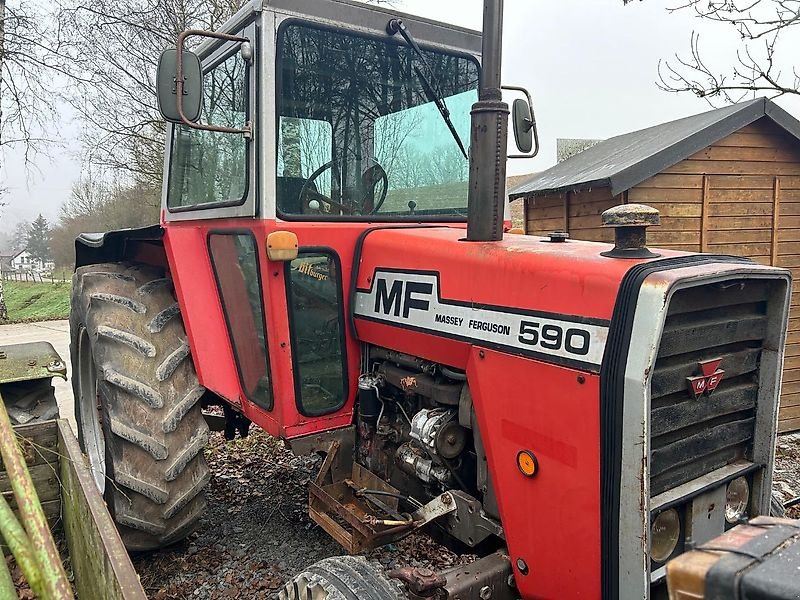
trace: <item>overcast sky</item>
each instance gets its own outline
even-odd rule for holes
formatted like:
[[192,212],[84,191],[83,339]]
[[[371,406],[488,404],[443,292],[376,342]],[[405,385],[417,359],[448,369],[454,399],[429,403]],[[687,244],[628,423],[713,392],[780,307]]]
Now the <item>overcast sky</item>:
[[[555,163],[556,138],[604,138],[708,110],[708,103],[689,95],[668,94],[656,88],[658,61],[686,51],[693,28],[699,30],[705,58],[723,65],[737,48],[737,36],[723,27],[702,23],[685,11],[669,14],[666,9],[679,1],[646,0],[623,6],[622,0],[505,0],[504,83],[523,85],[532,91],[543,149],[536,160],[510,162],[509,171],[512,175],[542,170]],[[40,211],[50,220],[56,220],[60,204],[68,198],[71,186],[80,175],[79,125],[67,119],[60,127],[65,147],[50,149],[51,157],[38,159],[35,172],[26,174],[21,159],[7,151],[0,173],[1,184],[8,189],[8,205],[0,223],[0,231],[9,229],[19,219],[32,219]],[[476,29],[481,28],[482,0],[400,0],[395,4],[404,11]],[[780,53],[789,58],[800,55],[800,39],[785,41]],[[785,109],[800,117],[800,99],[778,100]]]

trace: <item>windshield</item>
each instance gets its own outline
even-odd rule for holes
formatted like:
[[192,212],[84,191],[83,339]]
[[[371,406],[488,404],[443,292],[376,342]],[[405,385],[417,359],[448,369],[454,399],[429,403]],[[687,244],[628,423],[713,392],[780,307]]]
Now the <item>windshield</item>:
[[[421,66],[412,49],[392,38],[376,39],[292,23],[281,28],[278,45],[278,211],[284,215],[302,215],[312,217],[466,217],[469,165],[435,104],[431,102],[415,69]],[[436,94],[443,98],[460,138],[467,144],[470,137],[470,109],[476,100],[480,72],[475,58],[424,50],[431,71],[426,74]]]

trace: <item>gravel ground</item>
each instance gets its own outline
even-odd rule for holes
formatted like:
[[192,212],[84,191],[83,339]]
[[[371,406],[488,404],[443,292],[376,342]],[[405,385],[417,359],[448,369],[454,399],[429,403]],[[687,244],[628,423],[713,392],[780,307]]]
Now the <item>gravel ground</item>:
[[[298,457],[283,447],[283,443],[255,429],[247,438],[226,443],[220,434],[213,434],[207,456],[214,475],[208,489],[209,509],[198,530],[187,541],[160,552],[135,556],[134,563],[148,596],[156,600],[196,598],[209,599],[240,598],[274,598],[277,590],[297,573],[318,560],[345,553],[325,532],[309,519],[307,512],[307,484],[314,476],[319,465],[318,458]],[[459,557],[434,542],[425,534],[417,534],[398,543],[370,552],[367,556],[382,563],[387,569],[405,565],[444,568],[475,557]]]
[[[318,469],[318,458],[296,457],[281,442],[255,429],[248,438],[226,443],[220,434],[213,434],[207,454],[214,476],[208,489],[209,509],[198,531],[186,541],[161,552],[133,557],[148,596],[156,600],[181,599],[274,598],[277,590],[294,575],[319,559],[344,553],[342,549],[307,517],[307,485]],[[475,559],[469,556],[459,557],[437,544],[424,534],[416,534],[399,543],[369,553],[367,557],[381,562],[387,569],[405,565],[433,567],[439,569]],[[800,434],[779,437],[774,487],[785,500],[800,496]],[[790,511],[789,516],[800,519],[800,505]]]
[[[773,489],[781,498],[784,503],[790,500],[800,497],[800,433],[779,436],[777,443],[776,460],[773,478]],[[800,503],[787,510],[787,516],[796,519],[800,519]]]

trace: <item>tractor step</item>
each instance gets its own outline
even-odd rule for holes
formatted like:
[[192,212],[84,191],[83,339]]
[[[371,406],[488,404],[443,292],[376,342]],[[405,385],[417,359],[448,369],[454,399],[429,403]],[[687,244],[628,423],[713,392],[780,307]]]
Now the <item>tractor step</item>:
[[360,464],[353,463],[351,476],[341,481],[333,481],[331,469],[339,449],[339,442],[335,441],[331,445],[316,480],[309,485],[309,514],[312,520],[318,524],[348,552],[353,554],[399,540],[434,520],[451,513],[458,507],[451,493],[444,493],[425,505],[419,504],[412,514],[399,512],[399,499],[405,497],[401,492]]

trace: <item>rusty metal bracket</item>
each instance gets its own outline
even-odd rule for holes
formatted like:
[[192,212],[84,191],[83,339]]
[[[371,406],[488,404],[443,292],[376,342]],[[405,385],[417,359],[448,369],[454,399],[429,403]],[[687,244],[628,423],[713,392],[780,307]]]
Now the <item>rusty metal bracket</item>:
[[56,376],[66,380],[67,366],[49,342],[32,342],[28,343],[0,346],[0,384],[48,378]]

